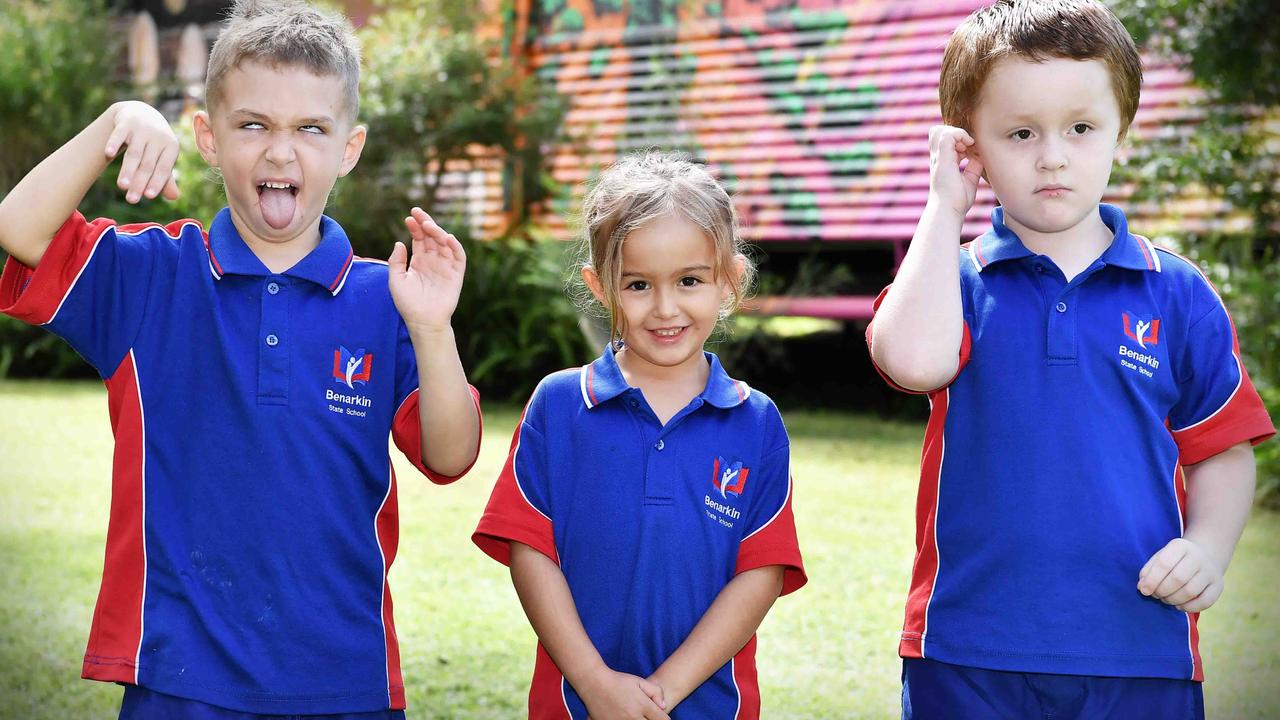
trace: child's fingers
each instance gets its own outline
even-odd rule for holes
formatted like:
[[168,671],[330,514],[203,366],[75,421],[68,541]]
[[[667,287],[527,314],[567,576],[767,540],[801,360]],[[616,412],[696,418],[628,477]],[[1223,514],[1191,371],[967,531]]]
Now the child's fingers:
[[1201,595],[1206,590],[1213,580],[1212,575],[1202,568],[1197,571],[1179,588],[1161,598],[1167,604],[1178,606],[1182,605]]
[[1221,579],[1217,579],[1208,586],[1204,591],[1194,598],[1178,606],[1179,609],[1185,612],[1200,612],[1213,605],[1220,596],[1224,588],[1224,584]]
[[131,142],[126,148],[117,182],[118,187],[127,192],[137,185],[134,179],[146,148]]
[[465,252],[460,243],[454,235],[445,231],[437,225],[433,225],[433,230],[426,236],[427,244],[434,252],[450,262],[465,262]]
[[177,157],[177,147],[165,147],[158,156],[153,173],[144,191],[144,195],[149,198],[155,198],[166,186],[170,180],[174,163]]
[[670,720],[669,715],[661,708],[654,704],[646,708],[645,708],[643,717],[647,720]]
[[430,215],[420,208],[416,207],[410,212],[413,216],[420,224],[425,234],[434,238],[440,238],[448,234]]
[[425,227],[429,225],[434,226],[435,224],[428,213],[419,207],[414,206],[411,210],[410,216],[421,225]]
[[104,147],[104,153],[108,159],[115,159],[121,148],[128,143],[131,130],[127,126],[121,125],[115,126]]
[[1138,589],[1142,594],[1150,596],[1163,581],[1176,564],[1181,561],[1186,552],[1186,548],[1180,538],[1171,541],[1151,557],[1140,571],[1138,582]]
[[158,170],[158,162],[162,149],[157,147],[154,143],[148,143],[144,148],[135,170],[130,179],[130,183],[126,196],[126,200],[131,203],[136,203],[142,199],[154,176]]
[[171,201],[176,200],[180,197],[180,191],[177,184],[177,179],[175,174],[171,173],[161,192],[162,196]]
[[424,237],[431,240],[440,254],[454,261],[465,261],[465,252],[457,238],[443,228],[427,213],[420,208],[415,207],[411,212],[413,216],[419,223]]
[[641,689],[651,700],[661,708],[665,710],[665,706],[664,693],[661,687],[649,680],[641,679],[639,683]]
[[408,252],[403,242],[396,241],[388,260],[389,274],[393,277],[398,275],[402,275],[406,272],[408,256]]
[[981,179],[984,168],[979,158],[970,154],[967,158],[967,163],[962,172],[976,186]]
[[408,229],[411,239],[418,240],[422,233],[421,226],[419,222],[414,217],[406,217],[404,220],[407,230]]
[[1167,599],[1184,587],[1200,569],[1190,558],[1184,556],[1178,563],[1173,566],[1152,592],[1152,596],[1168,603]]
[[466,259],[466,253],[459,240],[452,233],[446,233],[446,246],[453,261],[465,263]]

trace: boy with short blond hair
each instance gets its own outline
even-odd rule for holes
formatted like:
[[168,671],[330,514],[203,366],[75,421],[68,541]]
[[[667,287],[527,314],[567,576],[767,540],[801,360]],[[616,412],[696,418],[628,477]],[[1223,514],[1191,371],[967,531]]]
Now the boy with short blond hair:
[[[946,46],[939,89],[945,123],[930,131],[931,187],[925,211],[895,283],[882,294],[867,337],[876,366],[900,390],[929,393],[932,410],[926,433],[917,510],[917,551],[899,651],[903,658],[903,717],[1203,718],[1197,618],[1222,593],[1222,578],[1250,509],[1255,473],[1251,445],[1274,435],[1274,428],[1243,367],[1227,310],[1194,264],[1131,233],[1120,209],[1102,203],[1116,150],[1136,113],[1142,66],[1132,40],[1112,13],[1093,0],[1002,0],[969,16]],[[999,199],[991,231],[960,248],[961,225],[983,177]]]
[[205,232],[197,221],[121,226],[108,219],[88,221],[74,210],[108,162],[126,147],[118,182],[129,202],[178,194],[172,171],[179,144],[163,116],[141,102],[118,103],[29,173],[0,203],[0,244],[11,256],[0,279],[0,310],[63,336],[105,378],[115,442],[111,512],[102,585],[84,661],[83,677],[126,684],[121,718],[244,718],[259,715],[402,718],[405,699],[387,575],[399,542],[396,481],[387,449],[389,435],[417,469],[439,484],[465,474],[479,451],[479,398],[466,381],[450,324],[466,263],[460,244],[416,207],[406,221],[414,253],[397,243],[387,263],[356,258],[342,227],[322,213],[333,183],[356,166],[367,131],[356,123],[359,51],[346,19],[289,0],[238,3],[213,51],[209,74],[209,108],[194,119],[198,150],[221,174],[229,203]]

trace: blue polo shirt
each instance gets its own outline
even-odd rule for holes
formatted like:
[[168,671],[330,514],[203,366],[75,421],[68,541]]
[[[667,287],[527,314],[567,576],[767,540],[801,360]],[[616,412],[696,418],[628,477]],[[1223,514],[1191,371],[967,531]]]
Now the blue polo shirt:
[[63,336],[106,381],[115,446],[111,507],[102,584],[82,669],[85,678],[126,683],[239,711],[279,714],[356,712],[405,707],[388,576],[398,543],[397,485],[388,451],[389,434],[418,469],[437,483],[452,481],[424,467],[419,439],[417,369],[408,334],[388,292],[386,263],[357,258],[338,223],[323,217],[320,245],[287,272],[271,273],[242,241],[224,208],[205,234],[195,221],[128,226],[73,215],[59,230],[35,270],[9,260],[0,279],[0,311]]
[[[525,543],[556,561],[564,574],[586,632],[609,668],[646,678],[681,645],[721,591],[738,572],[769,565],[785,565],[783,595],[806,583],[792,516],[788,437],[776,407],[766,396],[727,376],[714,354],[705,354],[711,370],[705,389],[663,426],[639,390],[627,385],[612,351],[608,349],[592,364],[547,376],[535,390],[513,439],[509,458],[472,540],[498,562],[509,563],[510,541]],[[757,718],[760,706],[753,639],[674,710],[672,718]],[[539,643],[529,699],[529,718],[587,718],[585,705]]]
[[993,228],[960,253],[964,332],[959,373],[950,383],[929,393],[931,412],[925,436],[917,510],[916,554],[899,654],[997,670],[1111,676],[1203,679],[1194,615],[1138,593],[1138,573],[1150,557],[1183,532],[1185,496],[1181,467],[1202,461],[1243,441],[1260,442],[1275,433],[1271,422],[1242,365],[1231,320],[1215,291],[1193,263],[1130,232],[1121,210],[1102,204],[1098,212],[1115,237],[1106,252],[1069,282],[1050,258],[1031,252],[1003,222],[1002,208],[993,212]]

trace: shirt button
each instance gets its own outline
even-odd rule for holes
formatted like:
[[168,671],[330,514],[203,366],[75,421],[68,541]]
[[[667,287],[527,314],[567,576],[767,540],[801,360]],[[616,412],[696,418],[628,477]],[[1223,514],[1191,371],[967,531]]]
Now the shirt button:
[[1055,308],[1059,313],[1063,313],[1067,311],[1067,306],[1065,302],[1060,301],[1056,304]]
[[638,408],[639,404],[639,402],[635,399],[631,399],[629,402],[630,406],[634,408]]
[[1042,275],[1045,271],[1044,266],[1040,264],[1036,264],[1034,267],[1035,272]]
[[280,286],[275,282],[270,282],[267,286],[267,290],[271,295],[275,295],[280,291]]
[[660,438],[655,445],[655,450],[661,451],[664,449],[665,445],[664,441]]
[[267,345],[271,347],[278,345],[279,341],[278,337],[274,334],[269,334],[265,340]]

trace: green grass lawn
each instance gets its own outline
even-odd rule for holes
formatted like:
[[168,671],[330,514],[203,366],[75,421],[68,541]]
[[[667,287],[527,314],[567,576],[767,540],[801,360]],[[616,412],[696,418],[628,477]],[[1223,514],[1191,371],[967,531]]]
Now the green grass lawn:
[[[916,473],[922,427],[849,414],[783,411],[792,436],[797,523],[811,583],[801,591],[779,601],[762,628],[759,655],[765,718],[889,718],[897,716],[899,687],[896,642],[911,562]],[[0,695],[0,718],[115,718],[120,688],[79,679],[80,665],[99,582],[108,512],[111,440],[104,391],[98,383],[0,383]],[[436,488],[401,464],[401,546],[391,577],[411,718],[518,718],[522,714],[533,657],[533,639],[504,568],[486,558],[468,540],[506,454],[517,410],[488,408],[483,454],[469,477],[452,486]],[[1280,711],[1280,615],[1275,587],[1280,578],[1280,514],[1256,512],[1229,573],[1226,595],[1200,620],[1209,718],[1275,718]]]

